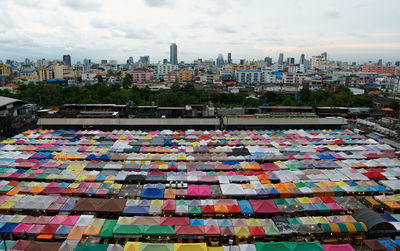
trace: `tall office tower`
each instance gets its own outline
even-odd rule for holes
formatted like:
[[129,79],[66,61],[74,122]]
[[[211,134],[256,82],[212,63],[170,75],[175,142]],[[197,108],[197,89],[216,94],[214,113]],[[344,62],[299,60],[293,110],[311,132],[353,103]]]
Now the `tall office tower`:
[[245,59],[240,59],[240,65],[244,65],[245,63]]
[[222,54],[219,54],[216,61],[217,66],[221,66],[224,65],[224,61],[223,56]]
[[278,64],[283,65],[284,61],[283,63],[284,59],[284,55],[285,54],[281,53],[280,52],[278,60]]
[[288,57],[286,63],[286,65],[290,65],[295,63],[295,59],[291,57]]
[[104,65],[108,64],[108,60],[107,59],[103,59],[100,61],[102,65]]
[[299,64],[305,64],[305,55],[303,54],[301,54]]
[[91,59],[84,59],[83,62],[84,65],[90,65],[91,63]]
[[139,61],[138,59],[138,63],[145,64],[150,64],[150,61],[149,56],[140,56]]
[[163,59],[163,64],[167,64],[168,63],[168,59]]
[[227,64],[232,64],[232,61],[231,54],[229,51],[227,59]]
[[178,64],[177,49],[177,45],[174,43],[173,42],[170,46],[170,63],[174,65],[177,65]]
[[322,54],[321,52],[321,56],[322,56],[324,61],[326,62],[328,60],[327,56],[327,52],[323,52]]
[[264,59],[264,63],[268,64],[267,65],[267,66],[271,66],[272,64],[272,58],[270,57],[265,57]]
[[396,61],[395,64],[395,66],[400,67],[400,61]]
[[382,59],[379,59],[377,64],[378,66],[382,66],[383,64]]
[[71,56],[69,55],[65,55],[63,56],[63,60],[70,68],[71,66]]

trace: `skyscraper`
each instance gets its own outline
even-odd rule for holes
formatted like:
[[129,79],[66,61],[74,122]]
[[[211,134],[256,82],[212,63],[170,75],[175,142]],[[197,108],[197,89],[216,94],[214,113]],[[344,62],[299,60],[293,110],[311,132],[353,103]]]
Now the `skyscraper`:
[[290,65],[295,63],[295,59],[291,57],[288,57],[286,63],[286,65]]
[[305,64],[305,55],[303,54],[301,54],[299,64]]
[[63,60],[70,68],[71,66],[71,56],[69,55],[63,55]]
[[321,56],[322,56],[324,61],[326,62],[328,58],[327,57],[327,52],[323,52],[322,54],[321,52]]
[[378,66],[382,66],[383,64],[382,59],[379,59],[377,64]]
[[229,51],[227,59],[227,64],[230,64],[228,65],[232,64],[232,61],[231,54]]
[[170,46],[170,63],[174,65],[177,65],[178,64],[177,51],[177,45],[174,43],[173,42]]
[[145,64],[150,64],[150,61],[149,56],[140,56],[139,61],[138,59],[138,63]]
[[224,61],[223,56],[222,54],[219,54],[216,61],[217,66],[221,66],[224,65]]
[[281,53],[280,52],[278,60],[278,64],[283,65],[284,61],[283,63],[284,59],[284,55],[285,54]]
[[267,65],[267,66],[271,66],[272,64],[272,58],[270,57],[266,57],[265,56],[264,61]]

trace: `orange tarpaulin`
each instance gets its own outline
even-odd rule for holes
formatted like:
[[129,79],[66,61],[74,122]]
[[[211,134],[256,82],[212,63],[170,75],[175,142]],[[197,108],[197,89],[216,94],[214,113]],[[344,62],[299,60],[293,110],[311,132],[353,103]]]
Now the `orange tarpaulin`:
[[83,235],[86,230],[87,226],[74,226],[71,230],[67,237],[67,239],[74,240],[81,240],[81,239]]

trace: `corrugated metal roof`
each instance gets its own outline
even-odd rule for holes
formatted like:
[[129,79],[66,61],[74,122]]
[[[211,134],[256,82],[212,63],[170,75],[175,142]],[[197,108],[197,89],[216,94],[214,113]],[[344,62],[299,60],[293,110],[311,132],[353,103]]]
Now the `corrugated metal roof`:
[[17,99],[15,99],[2,96],[0,96],[0,107],[13,103],[18,102],[25,102]]

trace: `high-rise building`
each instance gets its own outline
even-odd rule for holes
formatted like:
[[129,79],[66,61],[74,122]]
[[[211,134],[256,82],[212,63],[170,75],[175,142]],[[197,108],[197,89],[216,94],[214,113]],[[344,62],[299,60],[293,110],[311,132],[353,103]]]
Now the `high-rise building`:
[[382,59],[379,59],[377,65],[379,66],[383,66],[383,64]]
[[133,58],[134,57],[130,56],[127,61],[127,64],[133,64],[134,62]]
[[84,65],[90,65],[91,63],[91,59],[84,59],[83,62]]
[[222,54],[219,54],[216,61],[217,66],[221,66],[224,65],[224,61],[223,56]]
[[395,64],[395,66],[400,67],[400,61],[396,61]]
[[301,54],[299,62],[299,64],[305,64],[305,55],[303,54]]
[[101,62],[102,65],[105,65],[109,62],[105,59],[102,59]]
[[245,59],[240,59],[240,65],[245,65]]
[[109,63],[112,65],[117,65],[117,60],[109,60]]
[[232,61],[231,54],[229,51],[227,58],[227,64],[230,64],[228,65],[232,64]]
[[170,46],[170,63],[174,65],[177,65],[178,64],[177,49],[177,45],[174,43],[173,42]]
[[146,64],[150,64],[149,56],[140,56],[138,63],[144,64],[148,65]]
[[281,53],[280,52],[278,60],[278,64],[283,65],[284,61],[283,63],[284,59],[284,55],[285,54]]
[[327,52],[323,52],[322,54],[321,52],[321,56],[322,56],[324,61],[326,62],[328,60],[327,56]]
[[65,63],[66,64],[70,67],[71,67],[71,56],[69,55],[63,55],[63,60]]
[[163,59],[163,64],[167,64],[168,63],[168,59]]
[[264,61],[267,65],[267,66],[271,66],[272,64],[272,58],[270,57],[266,57],[265,56]]
[[286,65],[290,65],[295,63],[295,59],[291,57],[288,57],[286,61]]

